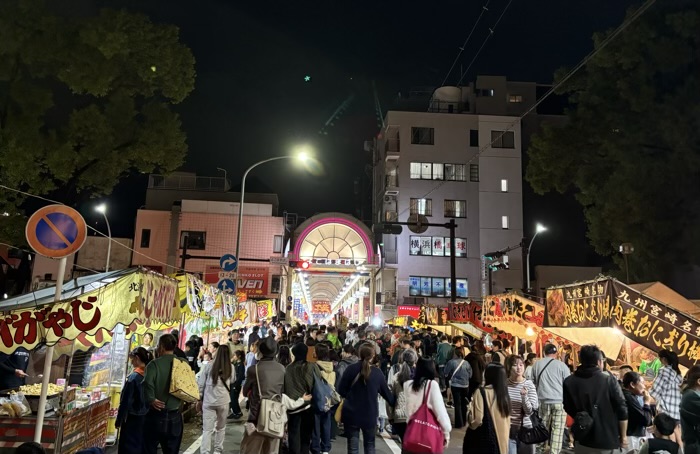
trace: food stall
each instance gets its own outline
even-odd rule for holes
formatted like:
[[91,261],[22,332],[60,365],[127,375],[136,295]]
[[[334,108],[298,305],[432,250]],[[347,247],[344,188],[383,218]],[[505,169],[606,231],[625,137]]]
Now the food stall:
[[[70,453],[89,447],[104,447],[107,441],[111,402],[115,399],[109,392],[113,384],[120,389],[126,369],[126,356],[128,352],[127,328],[137,320],[166,321],[180,320],[180,307],[177,297],[177,281],[141,268],[91,276],[73,281],[65,286],[58,302],[54,302],[54,289],[50,287],[0,302],[0,351],[9,354],[21,346],[30,351],[30,363],[42,363],[48,346],[54,346],[53,366],[49,377],[44,377],[50,385],[47,395],[47,410],[41,436],[41,443],[48,453]],[[13,392],[24,395],[29,409],[6,407],[6,415],[0,415],[0,451],[10,451],[25,442],[33,440],[41,388],[40,382],[18,389],[0,390],[10,398]],[[36,380],[41,369],[27,372]]]
[[608,357],[616,358],[619,351],[607,351],[600,343],[615,337],[622,344],[624,337],[652,351],[667,349],[676,353],[682,366],[691,367],[700,359],[700,322],[694,315],[693,306],[680,308],[679,303],[671,301],[661,301],[652,294],[623,283],[613,278],[602,276],[595,280],[563,286],[552,287],[547,290],[545,325],[549,331],[565,334],[567,338],[574,335],[581,338],[581,344],[594,343],[602,347]]

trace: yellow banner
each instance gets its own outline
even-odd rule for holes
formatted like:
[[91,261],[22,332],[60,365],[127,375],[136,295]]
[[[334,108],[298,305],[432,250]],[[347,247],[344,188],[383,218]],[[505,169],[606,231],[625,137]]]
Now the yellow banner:
[[164,323],[179,320],[181,315],[177,297],[178,286],[176,281],[147,271],[137,271],[101,288],[68,300],[31,309],[21,309],[5,313],[0,320],[0,352],[10,353],[21,346],[31,350],[43,341],[48,345],[55,345],[62,339],[88,341],[96,340],[98,344],[102,342],[100,330],[110,331],[119,323],[129,326],[137,319]]

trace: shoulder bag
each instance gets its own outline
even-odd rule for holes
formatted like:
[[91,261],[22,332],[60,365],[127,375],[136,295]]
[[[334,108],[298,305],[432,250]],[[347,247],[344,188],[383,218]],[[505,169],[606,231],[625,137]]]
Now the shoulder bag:
[[255,367],[257,386],[260,399],[260,408],[258,414],[258,420],[256,428],[258,433],[269,438],[282,439],[284,436],[287,419],[287,413],[285,407],[279,394],[273,395],[271,399],[266,399],[262,397],[258,371],[258,366],[256,363]]
[[479,388],[483,403],[484,411],[481,425],[475,429],[467,428],[463,442],[463,446],[469,446],[471,454],[500,454],[500,448],[489,404],[487,400],[484,387]]
[[[339,404],[334,415],[334,417],[337,423],[341,423],[342,421],[342,412],[344,401],[346,399],[341,399]],[[355,385],[359,378],[361,374],[361,372],[356,376],[351,384],[350,389]]]
[[428,398],[432,381],[431,379],[426,385],[422,404],[410,418],[407,424],[402,446],[404,452],[409,452],[413,454],[442,454],[444,451],[444,435],[441,427],[434,413],[428,406]]
[[331,410],[331,408],[340,403],[340,399],[337,393],[320,374],[315,368],[313,374],[314,378],[314,382],[312,390],[312,408],[318,413],[325,413]]
[[169,388],[169,394],[176,398],[189,403],[193,403],[199,401],[200,397],[199,390],[194,372],[187,361],[174,357],[172,363]]

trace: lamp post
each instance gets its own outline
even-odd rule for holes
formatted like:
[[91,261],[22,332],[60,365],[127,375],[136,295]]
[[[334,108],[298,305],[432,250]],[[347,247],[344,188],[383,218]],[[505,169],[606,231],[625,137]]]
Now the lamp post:
[[546,232],[547,228],[538,222],[536,225],[536,230],[530,242],[527,250],[526,269],[527,282],[526,283],[528,291],[530,289],[531,282],[530,277],[530,254],[532,245],[535,239],[539,233]]
[[106,204],[103,203],[95,207],[95,211],[102,214],[106,223],[107,227],[108,235],[108,243],[107,256],[105,268],[105,272],[109,272],[111,249],[111,245],[112,239],[111,234],[111,230],[108,218],[106,214],[107,208]]
[[626,283],[629,284],[630,282],[629,271],[628,256],[634,252],[634,246],[630,243],[622,243],[619,248],[619,251],[624,257],[626,272]]
[[[277,160],[290,159],[295,159],[305,163],[310,157],[306,151],[300,151],[298,154],[281,156],[271,158],[260,161],[250,166],[244,173],[242,178],[240,194],[237,235],[235,249],[235,253],[236,259],[240,261],[240,245],[242,236],[243,218],[243,212],[245,193],[245,187],[246,179],[251,170],[263,164]],[[236,279],[235,284],[237,285],[238,272],[239,266],[237,266],[235,272]]]

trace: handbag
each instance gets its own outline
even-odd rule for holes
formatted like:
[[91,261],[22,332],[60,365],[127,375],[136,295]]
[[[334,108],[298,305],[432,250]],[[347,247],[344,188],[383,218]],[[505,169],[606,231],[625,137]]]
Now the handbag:
[[284,436],[287,419],[287,414],[286,409],[279,394],[273,395],[271,399],[266,399],[262,397],[258,371],[258,366],[256,363],[255,367],[257,386],[260,399],[260,409],[258,413],[258,420],[256,428],[258,433],[269,438],[282,439]]
[[415,454],[442,454],[444,451],[444,435],[435,415],[428,406],[427,402],[432,382],[432,380],[426,384],[422,404],[414,414],[410,417],[408,421],[402,446],[403,451]]
[[[342,421],[342,412],[344,401],[346,399],[341,399],[339,404],[334,415],[334,418],[339,425]],[[360,376],[360,372],[355,378],[351,384],[350,389],[353,387],[358,380]]]
[[194,372],[188,363],[184,360],[177,358],[173,358],[171,372],[169,388],[169,394],[176,398],[189,403],[199,402],[200,397],[199,389]]
[[487,402],[486,395],[484,388],[480,387],[479,389],[482,399],[484,409],[482,423],[480,426],[474,429],[469,428],[466,430],[463,442],[463,446],[469,446],[469,450],[470,454],[501,454],[498,440],[489,406]]
[[523,425],[522,424],[518,432],[518,440],[523,443],[529,445],[543,443],[550,439],[550,433],[549,431],[540,418],[537,410],[533,410],[533,412],[529,417],[532,424],[532,428],[528,428]]
[[325,413],[331,410],[332,407],[340,403],[340,399],[337,393],[319,373],[315,369],[314,374],[314,383],[312,391],[312,408],[318,413]]

